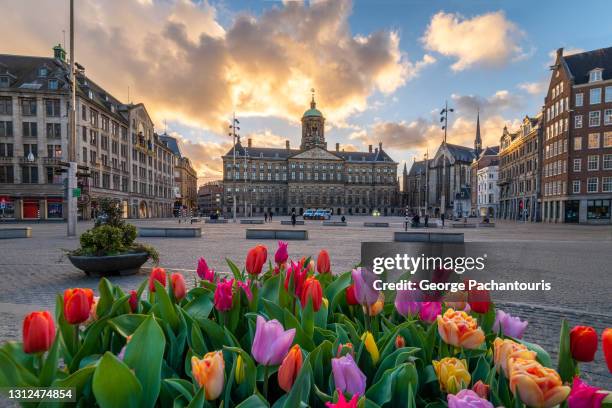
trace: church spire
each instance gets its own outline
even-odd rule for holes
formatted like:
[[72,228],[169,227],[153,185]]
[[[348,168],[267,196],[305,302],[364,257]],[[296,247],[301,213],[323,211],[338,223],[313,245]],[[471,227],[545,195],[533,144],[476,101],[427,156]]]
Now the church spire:
[[315,89],[313,88],[311,88],[312,98],[310,106],[311,106],[311,109],[315,109],[316,107],[315,96],[314,98],[315,93]]
[[474,147],[475,153],[477,157],[481,155],[480,154],[482,150],[482,142],[480,130],[479,111],[478,109],[477,117],[476,134],[474,143]]

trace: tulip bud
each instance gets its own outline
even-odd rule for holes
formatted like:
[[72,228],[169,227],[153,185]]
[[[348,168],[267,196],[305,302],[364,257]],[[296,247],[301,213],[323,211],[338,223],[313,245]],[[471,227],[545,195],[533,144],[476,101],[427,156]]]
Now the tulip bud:
[[336,357],[341,357],[346,355],[349,354],[354,357],[354,351],[353,344],[349,342],[347,343],[338,345],[337,353]]
[[356,297],[355,292],[355,284],[352,284],[347,287],[345,291],[347,304],[352,306],[354,305],[358,305],[359,303]]
[[384,305],[384,296],[381,291],[381,293],[379,299],[373,304],[369,306],[368,310],[369,316],[373,317],[376,316],[382,312]]
[[602,346],[605,359],[609,371],[612,375],[612,328],[606,328],[602,334]]
[[129,303],[132,313],[136,313],[138,308],[138,296],[137,291],[133,290],[131,290],[130,294]]
[[175,298],[178,301],[182,300],[186,294],[186,284],[183,275],[179,273],[173,273],[170,278],[172,290]]
[[245,265],[247,272],[251,275],[258,275],[260,274],[265,263],[267,258],[267,248],[262,245],[257,245],[249,250],[246,260],[246,265]]
[[290,291],[291,280],[293,280],[293,287],[294,293],[297,297],[301,299],[304,284],[307,277],[307,270],[303,268],[297,263],[292,262],[290,266],[287,270],[284,283],[285,290]]
[[206,280],[212,282],[214,282],[214,270],[209,268],[204,258],[199,258],[198,263],[196,271],[197,274],[201,280]]
[[419,316],[421,320],[428,323],[432,323],[436,321],[437,317],[441,312],[441,303],[433,301],[431,302],[422,302],[419,312]]
[[91,289],[73,288],[64,290],[64,316],[67,322],[71,324],[79,324],[84,322],[89,318],[93,301],[93,292]]
[[317,272],[321,274],[328,273],[332,272],[331,271],[330,259],[329,254],[326,250],[321,250],[317,258]]
[[237,384],[241,384],[244,380],[246,374],[245,369],[246,371],[244,364],[242,356],[240,354],[237,356],[236,365],[235,376],[235,380]]
[[472,389],[479,397],[488,400],[490,386],[484,383],[480,380],[479,380],[473,385]]
[[369,354],[371,358],[374,365],[376,365],[379,360],[380,356],[379,351],[373,336],[371,332],[367,331],[362,335],[361,339],[364,343],[365,347]]
[[302,352],[299,345],[295,344],[290,350],[283,360],[278,371],[278,381],[280,388],[287,392],[289,392],[301,369],[303,361]]
[[488,312],[490,305],[490,293],[486,290],[482,290],[474,289],[468,291],[468,302],[470,307],[472,311],[483,314]]
[[154,282],[157,281],[163,286],[165,287],[166,285],[166,270],[160,267],[156,267],[154,268],[153,268],[149,277],[149,292],[155,292],[155,287]]
[[198,357],[193,356],[191,361],[192,365],[192,373],[196,382],[200,387],[204,388],[206,400],[215,400],[220,396],[224,388],[225,376],[224,370],[225,366],[222,351],[208,352],[201,361]]
[[434,360],[432,363],[442,391],[451,394],[455,394],[459,391],[466,388],[470,384],[471,379],[466,360],[462,360],[452,357],[446,357],[438,361]]
[[275,254],[275,262],[277,266],[283,264],[287,261],[288,257],[288,243],[282,241],[278,241],[278,248]]
[[314,277],[310,277],[305,280],[301,296],[301,303],[303,308],[305,308],[310,300],[312,300],[313,309],[316,313],[320,309],[322,301],[322,289],[320,284],[318,280]]
[[222,312],[226,312],[232,308],[233,300],[233,285],[234,279],[228,281],[224,280],[218,282],[214,294],[214,305],[217,310]]
[[405,338],[403,336],[399,335],[397,335],[395,341],[395,345],[396,349],[402,348],[406,346]]
[[29,354],[48,351],[53,343],[56,331],[52,316],[48,311],[34,311],[24,317],[22,332],[23,336],[23,348],[24,352]]
[[576,361],[583,362],[593,362],[598,345],[598,337],[596,332],[592,327],[586,326],[576,326],[570,330],[570,348],[572,356]]

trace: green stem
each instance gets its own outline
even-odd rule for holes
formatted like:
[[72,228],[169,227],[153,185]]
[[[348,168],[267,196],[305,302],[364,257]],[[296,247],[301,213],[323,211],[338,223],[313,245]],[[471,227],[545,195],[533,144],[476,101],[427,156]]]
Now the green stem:
[[264,366],[264,377],[263,394],[265,399],[267,400],[268,392],[268,382],[269,366],[265,365],[267,366]]
[[78,352],[79,348],[80,341],[79,338],[79,325],[77,324],[73,326],[74,328],[74,339],[75,353]]
[[364,323],[366,331],[370,331],[370,326],[371,328],[370,321],[370,312],[369,314],[370,309],[369,305],[366,303],[365,307],[364,318]]

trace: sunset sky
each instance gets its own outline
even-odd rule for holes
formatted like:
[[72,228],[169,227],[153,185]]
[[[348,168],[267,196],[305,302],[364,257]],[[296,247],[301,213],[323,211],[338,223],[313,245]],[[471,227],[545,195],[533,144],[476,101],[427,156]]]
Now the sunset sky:
[[[86,68],[86,74],[121,100],[127,102],[129,86],[131,102],[144,102],[158,129],[178,136],[184,153],[193,161],[202,182],[221,177],[221,157],[232,145],[227,129],[233,110],[239,118],[242,138],[251,137],[256,146],[284,146],[286,138],[297,148],[300,138],[300,116],[308,108],[311,87],[316,89],[317,106],[327,118],[326,137],[329,147],[338,142],[346,149],[363,149],[382,140],[385,149],[400,165],[435,149],[443,136],[438,124],[438,112],[446,99],[456,110],[450,127],[449,142],[472,145],[478,108],[485,145],[497,145],[504,123],[513,128],[525,114],[535,115],[541,105],[555,48],[564,47],[568,53],[612,46],[611,4],[606,1],[573,2],[468,0],[464,1],[387,0],[286,2],[262,1],[116,0],[77,0],[76,5],[76,60]],[[0,53],[27,55],[52,55],[51,46],[63,41],[62,29],[68,31],[68,0],[1,0]]]

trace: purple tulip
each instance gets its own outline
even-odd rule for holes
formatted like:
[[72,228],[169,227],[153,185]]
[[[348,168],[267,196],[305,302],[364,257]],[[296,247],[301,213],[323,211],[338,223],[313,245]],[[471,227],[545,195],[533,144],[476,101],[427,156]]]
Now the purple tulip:
[[353,269],[352,274],[352,278],[355,285],[355,296],[360,305],[371,305],[377,302],[379,298],[379,292],[373,289],[373,283],[375,276],[365,269],[358,267],[360,268]]
[[206,280],[212,282],[214,282],[214,271],[213,269],[209,269],[207,264],[204,258],[202,257],[198,260],[197,271],[196,269],[197,275],[201,278],[199,279]]
[[347,354],[342,357],[336,358],[332,358],[332,370],[334,379],[335,387],[341,391],[353,395],[357,394],[362,395],[365,393],[366,383],[366,377],[356,364],[351,354]]
[[500,328],[503,335],[520,339],[522,338],[528,324],[528,321],[521,321],[520,318],[512,316],[504,311],[498,309],[496,312],[496,319],[493,328],[493,332],[499,332]]
[[413,316],[418,315],[421,307],[421,302],[417,301],[422,297],[419,291],[415,290],[402,290],[397,293],[395,301],[395,306],[398,313],[405,317]]
[[288,258],[288,243],[282,241],[278,241],[278,248],[275,254],[275,263],[278,265],[282,264],[286,262]]
[[266,366],[275,365],[279,365],[287,354],[295,336],[295,328],[285,331],[281,323],[277,320],[266,321],[261,315],[257,317],[255,337],[252,346],[251,353],[258,363]]
[[441,302],[437,302],[433,301],[434,302],[422,302],[421,307],[419,313],[420,319],[428,323],[433,323],[441,313],[442,308],[441,307]]
[[494,408],[493,404],[485,399],[481,398],[473,391],[468,389],[464,389],[460,391],[455,395],[451,394],[447,395],[448,408]]

